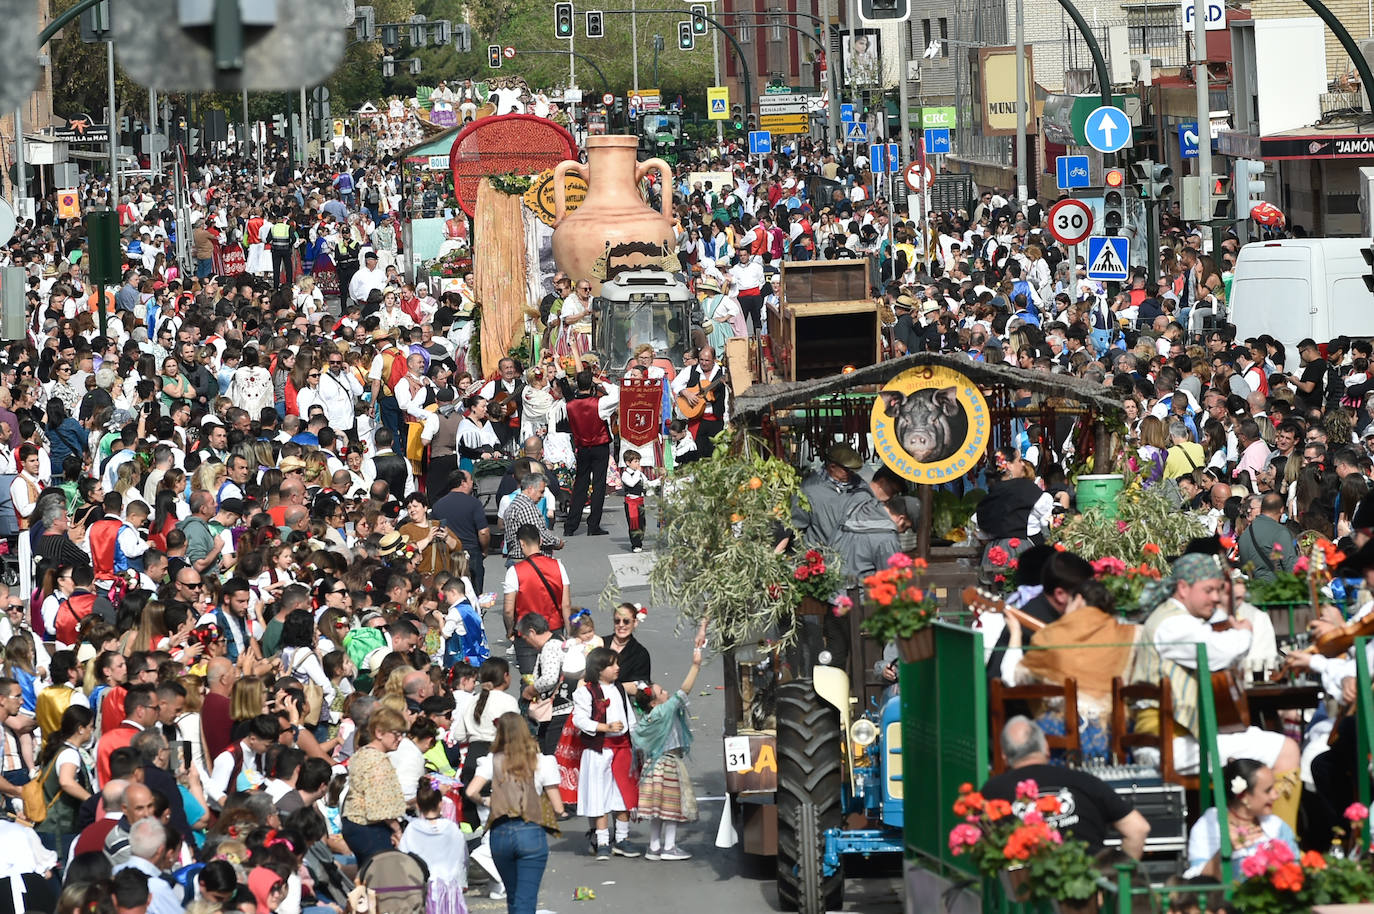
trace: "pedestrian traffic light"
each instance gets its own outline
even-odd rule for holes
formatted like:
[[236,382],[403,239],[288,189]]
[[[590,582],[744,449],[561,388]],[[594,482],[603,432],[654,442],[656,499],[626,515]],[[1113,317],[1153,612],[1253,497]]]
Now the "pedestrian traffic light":
[[734,130],[742,130],[745,123],[742,104],[734,104],[731,108],[731,122]]
[[694,49],[695,39],[693,33],[691,21],[685,20],[677,22],[678,34],[678,45],[680,50],[685,50],[689,51]]
[[1230,196],[1231,178],[1225,174],[1211,178],[1211,214],[1213,219],[1229,220],[1234,219],[1233,210],[1233,201]]
[[384,55],[381,60],[382,66],[382,74],[384,78],[392,78],[395,73],[395,60],[393,56],[389,55]]
[[488,45],[488,67],[494,69],[499,69],[502,65],[502,48],[498,45]]
[[604,37],[603,13],[599,10],[590,10],[585,13],[585,34],[587,38],[600,38]]
[[1262,202],[1266,187],[1263,177],[1265,166],[1262,161],[1243,159],[1237,159],[1234,164],[1232,190],[1234,201],[1234,218],[1238,220],[1248,220],[1252,208]]
[[554,3],[554,15],[555,37],[562,40],[571,40],[574,36],[573,19],[574,9],[573,4],[569,2]]
[[283,114],[278,113],[273,115],[272,119],[274,136],[284,137],[286,132],[285,122],[285,118]]
[[1105,235],[1112,236],[1119,235],[1125,223],[1124,174],[1118,174],[1118,183],[1114,186],[1108,183],[1112,171],[1120,172],[1120,169],[1108,169],[1104,174],[1103,213],[1103,230]]
[[691,21],[691,27],[694,35],[705,35],[708,30],[708,23],[706,18],[707,6],[704,4],[693,4],[690,8],[692,18]]

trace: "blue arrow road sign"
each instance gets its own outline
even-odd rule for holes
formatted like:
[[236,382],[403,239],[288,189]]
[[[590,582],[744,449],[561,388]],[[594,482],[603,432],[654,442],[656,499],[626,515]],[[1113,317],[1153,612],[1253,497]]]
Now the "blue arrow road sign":
[[1130,140],[1131,130],[1129,120],[1123,111],[1115,107],[1102,106],[1091,112],[1085,120],[1084,133],[1089,145],[1098,151],[1104,153],[1113,153],[1125,147]]
[[1093,236],[1088,238],[1087,278],[1094,280],[1111,281],[1125,281],[1128,277],[1128,238],[1119,236]]
[[1198,125],[1196,121],[1179,123],[1178,132],[1181,158],[1197,158],[1199,154],[1199,136]]
[[888,172],[887,161],[887,149],[886,144],[874,144],[869,147],[869,167],[873,174],[882,174]]
[[856,121],[845,125],[845,138],[846,142],[860,144],[867,143],[868,137],[868,126],[866,122]]
[[1056,158],[1057,186],[1061,189],[1069,189],[1090,186],[1089,163],[1089,156],[1060,156]]
[[855,106],[852,104],[840,104],[840,120],[844,123],[852,123],[855,119]]
[[926,154],[948,154],[952,152],[949,128],[931,128],[924,131],[925,145]]
[[749,146],[750,154],[755,155],[764,155],[771,154],[772,150],[771,133],[768,131],[751,131],[749,134]]

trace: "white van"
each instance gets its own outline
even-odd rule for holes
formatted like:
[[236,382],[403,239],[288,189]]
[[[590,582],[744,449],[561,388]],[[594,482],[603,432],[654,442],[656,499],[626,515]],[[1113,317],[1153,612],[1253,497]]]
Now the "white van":
[[1370,245],[1369,240],[1357,238],[1309,238],[1256,242],[1243,247],[1237,259],[1228,310],[1240,341],[1267,333],[1285,345],[1292,366],[1297,342],[1307,337],[1322,343],[1342,334],[1351,337],[1374,337],[1374,296],[1363,281],[1370,270],[1360,250]]

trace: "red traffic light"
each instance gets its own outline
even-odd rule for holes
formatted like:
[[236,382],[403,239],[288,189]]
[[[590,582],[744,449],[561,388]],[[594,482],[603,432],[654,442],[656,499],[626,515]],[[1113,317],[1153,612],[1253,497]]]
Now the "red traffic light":
[[1108,168],[1104,170],[1104,186],[1112,188],[1118,188],[1123,186],[1126,182],[1126,174],[1124,169],[1120,168]]

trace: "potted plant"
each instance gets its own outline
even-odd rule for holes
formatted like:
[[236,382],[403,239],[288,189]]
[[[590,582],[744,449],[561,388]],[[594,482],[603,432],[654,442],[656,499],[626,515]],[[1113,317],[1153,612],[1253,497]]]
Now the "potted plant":
[[948,843],[954,856],[967,854],[983,876],[1000,880],[1012,902],[1053,902],[1064,912],[1095,912],[1098,908],[1097,873],[1085,842],[1066,839],[1045,819],[1062,811],[1056,796],[1041,796],[1035,780],[1018,782],[1015,802],[985,798],[968,784],[962,785],[953,809],[964,821],[951,830]]
[[864,579],[867,604],[867,613],[862,630],[882,643],[895,642],[902,659],[908,663],[928,659],[934,655],[933,632],[930,627],[938,612],[938,604],[929,593],[920,587],[918,578],[928,565],[922,558],[913,559],[904,553],[895,553],[888,559],[887,567]]
[[793,582],[793,591],[797,598],[797,613],[803,615],[823,615],[841,585],[841,576],[838,569],[839,561],[837,556],[827,555],[825,551],[813,548],[806,551],[792,572]]
[[1353,803],[1345,810],[1345,817],[1350,823],[1349,833],[1336,829],[1338,837],[1329,855],[1310,850],[1297,857],[1288,845],[1280,841],[1272,841],[1260,846],[1255,853],[1240,862],[1240,873],[1244,878],[1236,888],[1232,901],[1249,914],[1277,914],[1319,906],[1325,911],[1337,910],[1340,905],[1358,905],[1361,909],[1374,899],[1374,877],[1360,837],[1370,811],[1361,803]]

